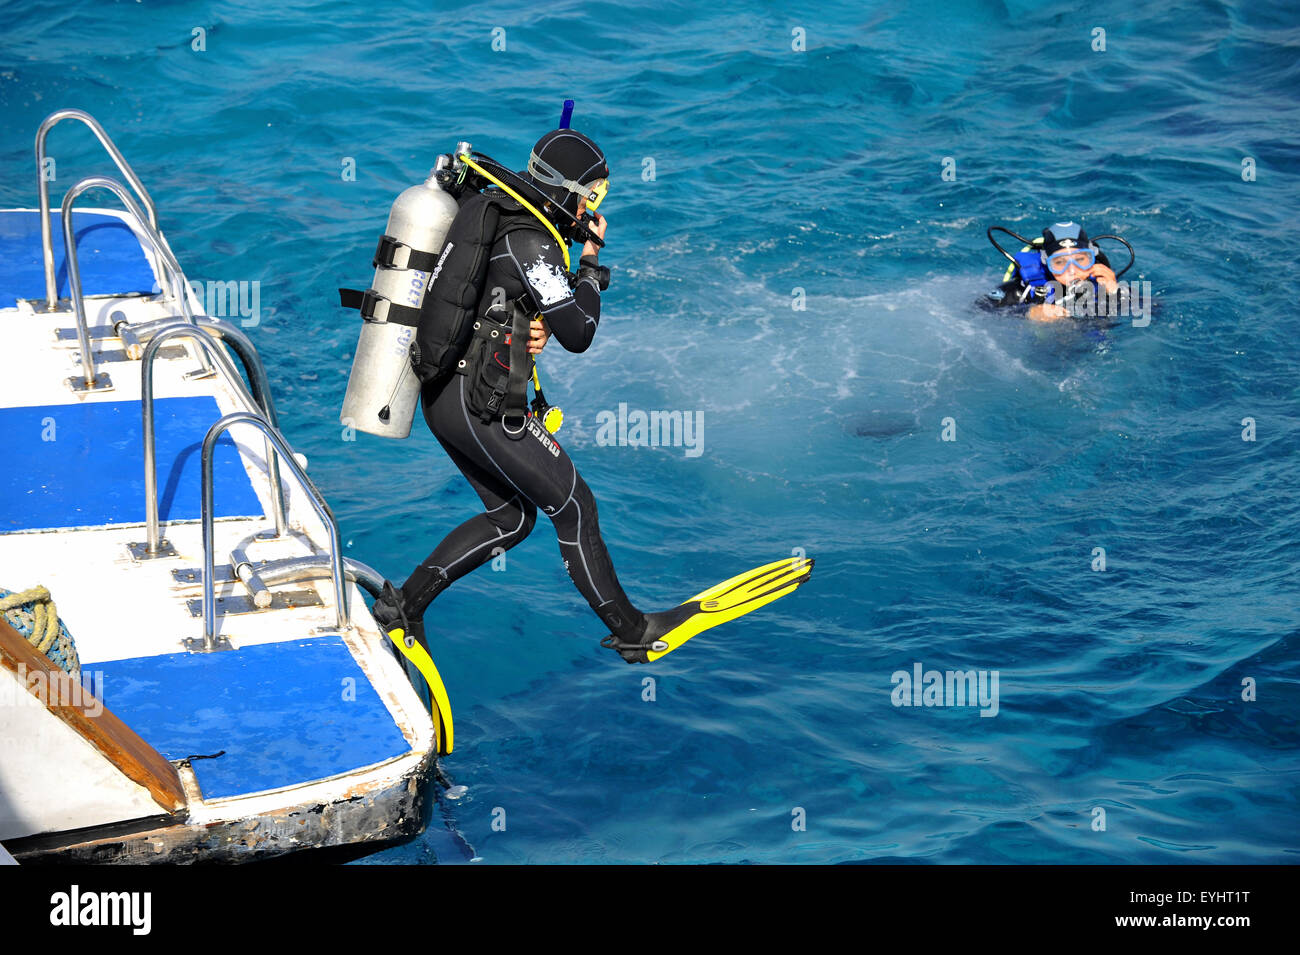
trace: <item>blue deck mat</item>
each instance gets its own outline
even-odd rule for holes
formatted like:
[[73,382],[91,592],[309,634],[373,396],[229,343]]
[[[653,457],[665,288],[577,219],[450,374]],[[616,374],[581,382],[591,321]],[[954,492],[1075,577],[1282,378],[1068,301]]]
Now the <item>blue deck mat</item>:
[[[83,295],[151,292],[157,283],[137,237],[122,220],[105,214],[73,211]],[[13,307],[18,299],[45,299],[45,287],[40,228],[40,213],[36,211],[7,211],[0,214],[0,308]],[[58,295],[62,298],[70,297],[61,214],[56,211],[52,217],[52,235]]]
[[[0,471],[0,532],[145,522],[144,475],[140,401],[121,401],[7,408],[0,408],[0,437],[6,457]],[[200,519],[201,443],[208,429],[221,415],[212,396],[155,399],[155,413],[159,511],[162,521]],[[219,516],[261,516],[263,511],[228,432],[218,442],[214,455],[214,515]]]
[[169,760],[225,752],[216,759],[193,759],[192,766],[205,798],[220,798],[284,787],[339,774],[406,753],[411,748],[349,650],[336,635],[206,654],[181,653],[84,664],[83,679],[103,704]]

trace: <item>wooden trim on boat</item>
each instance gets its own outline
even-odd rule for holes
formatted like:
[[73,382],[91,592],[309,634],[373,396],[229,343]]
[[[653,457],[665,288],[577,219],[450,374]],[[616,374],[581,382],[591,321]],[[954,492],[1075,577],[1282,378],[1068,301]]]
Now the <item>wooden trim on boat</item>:
[[[27,674],[26,689],[47,705],[47,709],[84,738],[126,776],[148,790],[155,801],[168,812],[175,812],[186,807],[186,798],[177,770],[156,750],[37,650],[0,615],[0,666],[18,675]],[[41,678],[31,681],[31,674],[42,674]]]

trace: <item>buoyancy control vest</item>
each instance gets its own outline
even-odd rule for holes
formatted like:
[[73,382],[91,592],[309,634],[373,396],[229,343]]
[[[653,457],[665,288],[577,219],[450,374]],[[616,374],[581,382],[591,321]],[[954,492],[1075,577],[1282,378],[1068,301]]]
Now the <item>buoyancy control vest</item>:
[[[481,308],[492,249],[504,236],[519,230],[541,230],[530,213],[518,210],[509,198],[490,192],[465,194],[460,210],[448,231],[446,241],[435,265],[410,351],[411,364],[423,384],[435,381],[460,368],[459,362],[472,336],[474,318],[493,311],[489,308]],[[509,317],[498,311],[497,320],[509,324]],[[520,303],[527,321],[527,309]]]
[[467,346],[474,316],[482,295],[492,248],[500,222],[500,206],[481,192],[462,196],[459,212],[448,230],[446,239],[432,273],[429,290],[424,299],[414,340],[409,347],[410,364],[423,385],[443,377],[454,368]]
[[500,417],[509,434],[523,434],[523,420],[528,416],[527,387],[534,363],[527,350],[534,305],[525,298],[500,302],[489,300],[485,292],[493,247],[509,234],[522,230],[542,231],[537,219],[509,198],[493,191],[467,194],[450,229],[427,293],[410,353],[412,367],[424,386],[434,386],[454,372],[467,377],[466,397],[469,410],[486,422]]

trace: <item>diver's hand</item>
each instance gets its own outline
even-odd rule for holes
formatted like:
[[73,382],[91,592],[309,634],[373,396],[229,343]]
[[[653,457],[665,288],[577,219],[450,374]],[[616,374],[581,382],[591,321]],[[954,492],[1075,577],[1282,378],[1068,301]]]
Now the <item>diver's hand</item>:
[[1069,314],[1063,306],[1053,303],[1031,305],[1027,315],[1031,321],[1050,322],[1066,318]]
[[1102,289],[1109,294],[1116,292],[1118,287],[1117,279],[1114,272],[1107,266],[1097,263],[1093,267],[1088,273],[1089,276],[1095,278]]
[[[607,226],[607,220],[601,214],[592,212],[592,220],[588,227],[593,234],[603,240],[604,238]],[[598,256],[599,248],[592,242],[589,241],[584,244],[582,255]]]
[[530,339],[527,345],[528,353],[534,355],[540,354],[549,339],[551,334],[549,328],[544,320],[533,320],[530,325]]

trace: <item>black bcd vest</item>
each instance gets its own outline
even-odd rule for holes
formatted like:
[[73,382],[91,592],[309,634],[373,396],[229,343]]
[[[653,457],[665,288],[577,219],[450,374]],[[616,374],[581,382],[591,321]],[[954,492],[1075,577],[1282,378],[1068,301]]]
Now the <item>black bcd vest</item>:
[[519,210],[513,201],[497,194],[469,193],[460,198],[460,209],[450,227],[434,267],[420,311],[415,340],[410,348],[411,364],[423,385],[442,378],[455,370],[472,337],[474,321],[484,290],[492,249],[496,242],[511,232],[526,229],[543,230],[544,226],[525,210]]

